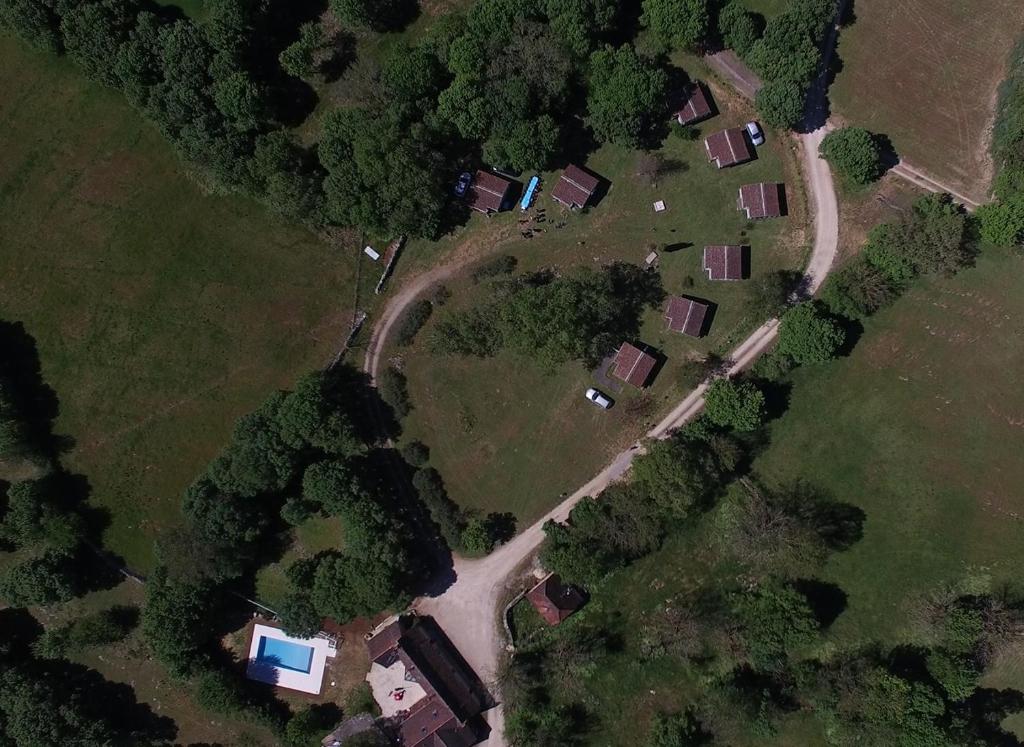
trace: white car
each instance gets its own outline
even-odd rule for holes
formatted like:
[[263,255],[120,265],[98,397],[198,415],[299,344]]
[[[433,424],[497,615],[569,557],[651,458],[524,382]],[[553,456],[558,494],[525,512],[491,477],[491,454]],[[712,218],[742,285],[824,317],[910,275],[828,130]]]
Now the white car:
[[605,410],[609,409],[614,404],[612,400],[598,390],[593,388],[588,388],[585,394],[586,399]]
[[764,145],[765,140],[764,134],[758,123],[752,121],[746,124],[746,130],[750,137],[752,142],[756,146]]

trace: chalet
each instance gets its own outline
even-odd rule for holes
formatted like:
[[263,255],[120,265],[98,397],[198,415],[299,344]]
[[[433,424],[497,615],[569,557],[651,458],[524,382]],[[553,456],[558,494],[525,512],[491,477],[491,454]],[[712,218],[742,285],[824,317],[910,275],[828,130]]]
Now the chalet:
[[702,84],[698,82],[693,82],[684,87],[681,107],[675,114],[676,119],[680,125],[691,125],[703,121],[713,115],[713,110],[707,92]]
[[467,192],[467,204],[472,209],[488,215],[501,211],[505,205],[506,199],[512,186],[512,181],[486,171],[478,170]]
[[596,192],[599,185],[599,179],[574,165],[569,165],[564,171],[551,194],[553,199],[571,209],[580,209],[584,207]]
[[562,584],[560,578],[557,574],[550,573],[526,593],[526,597],[544,620],[551,626],[558,625],[583,605],[585,601],[583,595],[574,587]]
[[613,361],[611,375],[638,388],[644,388],[656,364],[656,358],[627,342],[623,342]]
[[710,310],[708,304],[692,299],[675,296],[669,298],[665,314],[669,330],[693,337],[701,337],[704,332],[705,321]]
[[738,209],[744,211],[748,219],[759,219],[779,217],[783,215],[784,194],[784,185],[775,183],[746,184],[739,189]]
[[744,163],[753,159],[754,154],[742,128],[731,128],[714,133],[705,139],[705,145],[709,160],[715,163],[719,169]]
[[366,641],[371,664],[367,679],[384,718],[395,725],[399,742],[404,747],[470,747],[480,741],[479,714],[492,704],[488,695],[440,629],[432,619],[415,616],[392,617],[369,634]]
[[703,268],[707,273],[710,280],[740,280],[744,278],[744,247],[737,245],[719,245],[715,246],[705,246],[703,256]]

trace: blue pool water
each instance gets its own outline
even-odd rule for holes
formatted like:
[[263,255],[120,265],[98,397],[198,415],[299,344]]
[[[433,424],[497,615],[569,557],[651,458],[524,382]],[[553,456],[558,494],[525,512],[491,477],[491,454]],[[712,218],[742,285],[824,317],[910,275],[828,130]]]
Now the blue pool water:
[[274,666],[304,673],[310,672],[314,648],[284,640],[265,637],[261,637],[257,655],[258,661]]

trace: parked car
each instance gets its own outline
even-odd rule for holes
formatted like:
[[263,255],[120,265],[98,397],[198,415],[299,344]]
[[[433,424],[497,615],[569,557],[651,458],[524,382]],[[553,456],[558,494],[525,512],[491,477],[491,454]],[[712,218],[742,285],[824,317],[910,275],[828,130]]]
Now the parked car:
[[461,197],[465,195],[472,181],[472,176],[470,172],[463,172],[459,175],[454,188],[454,192],[456,196]]
[[765,136],[759,124],[753,121],[746,124],[746,129],[751,139],[752,143],[757,146],[763,145],[765,141]]
[[605,410],[609,409],[613,405],[613,401],[608,397],[598,390],[594,388],[588,388],[585,394],[586,398],[591,402]]

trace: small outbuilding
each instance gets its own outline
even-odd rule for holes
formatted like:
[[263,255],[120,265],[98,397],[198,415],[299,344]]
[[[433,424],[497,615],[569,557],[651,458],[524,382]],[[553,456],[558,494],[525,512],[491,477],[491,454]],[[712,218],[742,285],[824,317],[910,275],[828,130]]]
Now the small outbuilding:
[[714,133],[705,139],[705,145],[709,159],[720,169],[744,163],[753,159],[754,154],[742,128],[730,128]]
[[644,388],[657,362],[653,356],[627,342],[623,342],[613,361],[611,375],[637,388]]
[[704,332],[704,326],[710,309],[708,304],[692,299],[676,296],[670,297],[665,313],[669,330],[693,337],[701,337]]
[[703,268],[707,273],[710,280],[740,280],[745,277],[744,258],[745,250],[743,246],[737,245],[718,245],[714,246],[705,246],[703,256]]
[[783,213],[783,206],[785,198],[784,185],[777,183],[756,183],[742,186],[739,191],[738,209],[744,211],[748,219],[759,219],[781,217]]
[[713,115],[713,111],[709,95],[704,86],[700,82],[694,81],[687,85],[683,90],[681,107],[675,114],[677,120],[680,125],[692,125],[707,119]]
[[599,185],[599,179],[593,175],[574,165],[569,165],[563,172],[558,182],[552,191],[551,195],[553,199],[571,209],[581,209],[586,206],[597,190]]
[[563,584],[557,574],[550,573],[525,594],[527,599],[547,623],[552,626],[558,625],[582,606],[585,600],[582,594],[574,587]]
[[470,208],[487,215],[499,212],[504,208],[508,194],[512,186],[512,181],[487,171],[478,170],[467,192],[467,203]]

